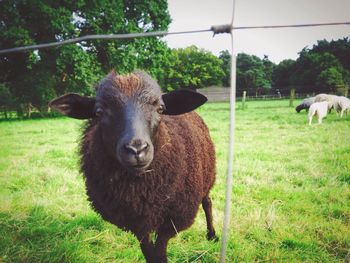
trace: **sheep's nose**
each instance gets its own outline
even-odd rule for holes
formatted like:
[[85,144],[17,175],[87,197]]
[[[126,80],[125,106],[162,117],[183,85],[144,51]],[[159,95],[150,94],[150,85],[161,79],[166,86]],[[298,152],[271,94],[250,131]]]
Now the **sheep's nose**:
[[149,146],[149,145],[147,142],[139,140],[135,140],[137,141],[133,141],[124,145],[125,150],[129,153],[135,155],[136,157],[140,157],[145,153]]

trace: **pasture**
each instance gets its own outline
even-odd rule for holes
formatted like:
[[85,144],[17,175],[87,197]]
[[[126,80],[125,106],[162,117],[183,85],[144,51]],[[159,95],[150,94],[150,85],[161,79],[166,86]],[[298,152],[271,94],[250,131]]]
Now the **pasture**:
[[[298,114],[288,106],[288,100],[247,102],[247,109],[241,110],[237,103],[232,212],[227,258],[227,262],[343,262],[350,254],[350,115],[341,119],[333,112],[319,125],[308,126],[305,110]],[[63,118],[0,122],[0,262],[145,262],[136,238],[104,221],[90,208],[86,198],[83,179],[79,171],[77,150],[82,121]],[[214,224],[220,237],[223,218],[228,141],[229,103],[208,103],[198,110],[208,125],[217,150],[217,181],[211,192],[213,202]],[[206,241],[206,226],[204,214],[201,207],[194,225],[171,240],[168,249],[169,262],[218,262],[221,243]]]

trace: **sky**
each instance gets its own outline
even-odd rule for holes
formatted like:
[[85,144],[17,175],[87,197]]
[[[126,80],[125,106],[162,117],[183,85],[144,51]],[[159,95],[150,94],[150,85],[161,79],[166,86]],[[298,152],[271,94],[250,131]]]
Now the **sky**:
[[[235,0],[234,26],[276,25],[295,24],[341,22],[350,22],[350,0]],[[262,58],[266,54],[272,62],[278,63],[285,59],[297,59],[299,53],[305,46],[310,48],[320,40],[335,40],[350,36],[350,25],[331,26],[300,28],[266,29],[234,30],[234,54],[242,52]],[[233,0],[168,0],[168,6],[172,21],[169,27],[169,32],[199,29],[208,29],[213,25],[227,24],[231,23]],[[214,37],[212,32],[169,36],[164,38],[171,48],[181,48],[194,45],[212,52],[217,55],[223,50],[228,49],[231,53],[231,37],[227,34],[221,34]]]

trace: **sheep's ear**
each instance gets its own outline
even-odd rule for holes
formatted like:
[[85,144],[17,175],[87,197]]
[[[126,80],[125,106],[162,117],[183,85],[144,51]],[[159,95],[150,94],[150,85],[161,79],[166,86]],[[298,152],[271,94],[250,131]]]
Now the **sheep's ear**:
[[189,112],[194,110],[203,104],[207,101],[207,98],[203,95],[197,92],[191,90],[185,89],[181,89],[168,93],[162,95],[162,98],[165,105],[165,110],[162,114],[171,115],[177,115]]
[[94,110],[95,100],[94,98],[86,97],[73,93],[68,94],[64,95],[53,100],[49,103],[49,107],[50,107],[64,115],[74,118],[79,119],[88,119],[94,117]]

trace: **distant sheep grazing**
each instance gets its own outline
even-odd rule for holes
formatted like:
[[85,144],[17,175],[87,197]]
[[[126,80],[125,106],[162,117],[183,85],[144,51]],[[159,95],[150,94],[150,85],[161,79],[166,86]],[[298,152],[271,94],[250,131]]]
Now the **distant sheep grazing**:
[[309,125],[311,125],[313,116],[318,116],[318,123],[320,124],[322,123],[322,119],[327,116],[327,115],[329,104],[327,101],[324,101],[320,102],[316,102],[311,105],[309,109],[308,116],[308,121]]
[[350,112],[350,99],[346,98],[348,97],[341,96],[339,98],[338,96],[337,104],[336,102],[335,108],[338,114],[340,113],[340,117],[343,117],[344,111],[346,114],[349,110]]
[[[205,213],[207,224],[207,239],[217,239],[212,221],[212,210],[209,192],[215,182],[215,150],[207,127],[199,115],[192,111],[207,101],[205,96],[191,90],[179,90],[162,95],[159,85],[144,72],[138,71],[128,75],[121,75],[111,72],[97,87],[96,98],[84,97],[77,94],[67,94],[52,101],[49,106],[65,115],[80,119],[88,119],[81,143],[81,169],[84,174],[88,197],[94,209],[105,219],[118,227],[134,233],[140,243],[141,249],[147,262],[158,263],[167,262],[167,242],[179,232],[191,226],[201,203]],[[150,239],[153,232],[157,234],[155,243]]]
[[301,110],[306,109],[304,110],[308,111],[310,106],[311,106],[311,104],[315,102],[315,97],[308,97],[310,98],[306,98],[294,109],[299,113]]
[[318,102],[327,101],[328,103],[328,112],[330,113],[332,109],[336,107],[337,102],[338,98],[339,97],[335,95],[325,94],[322,93],[315,96],[315,101],[313,102]]

